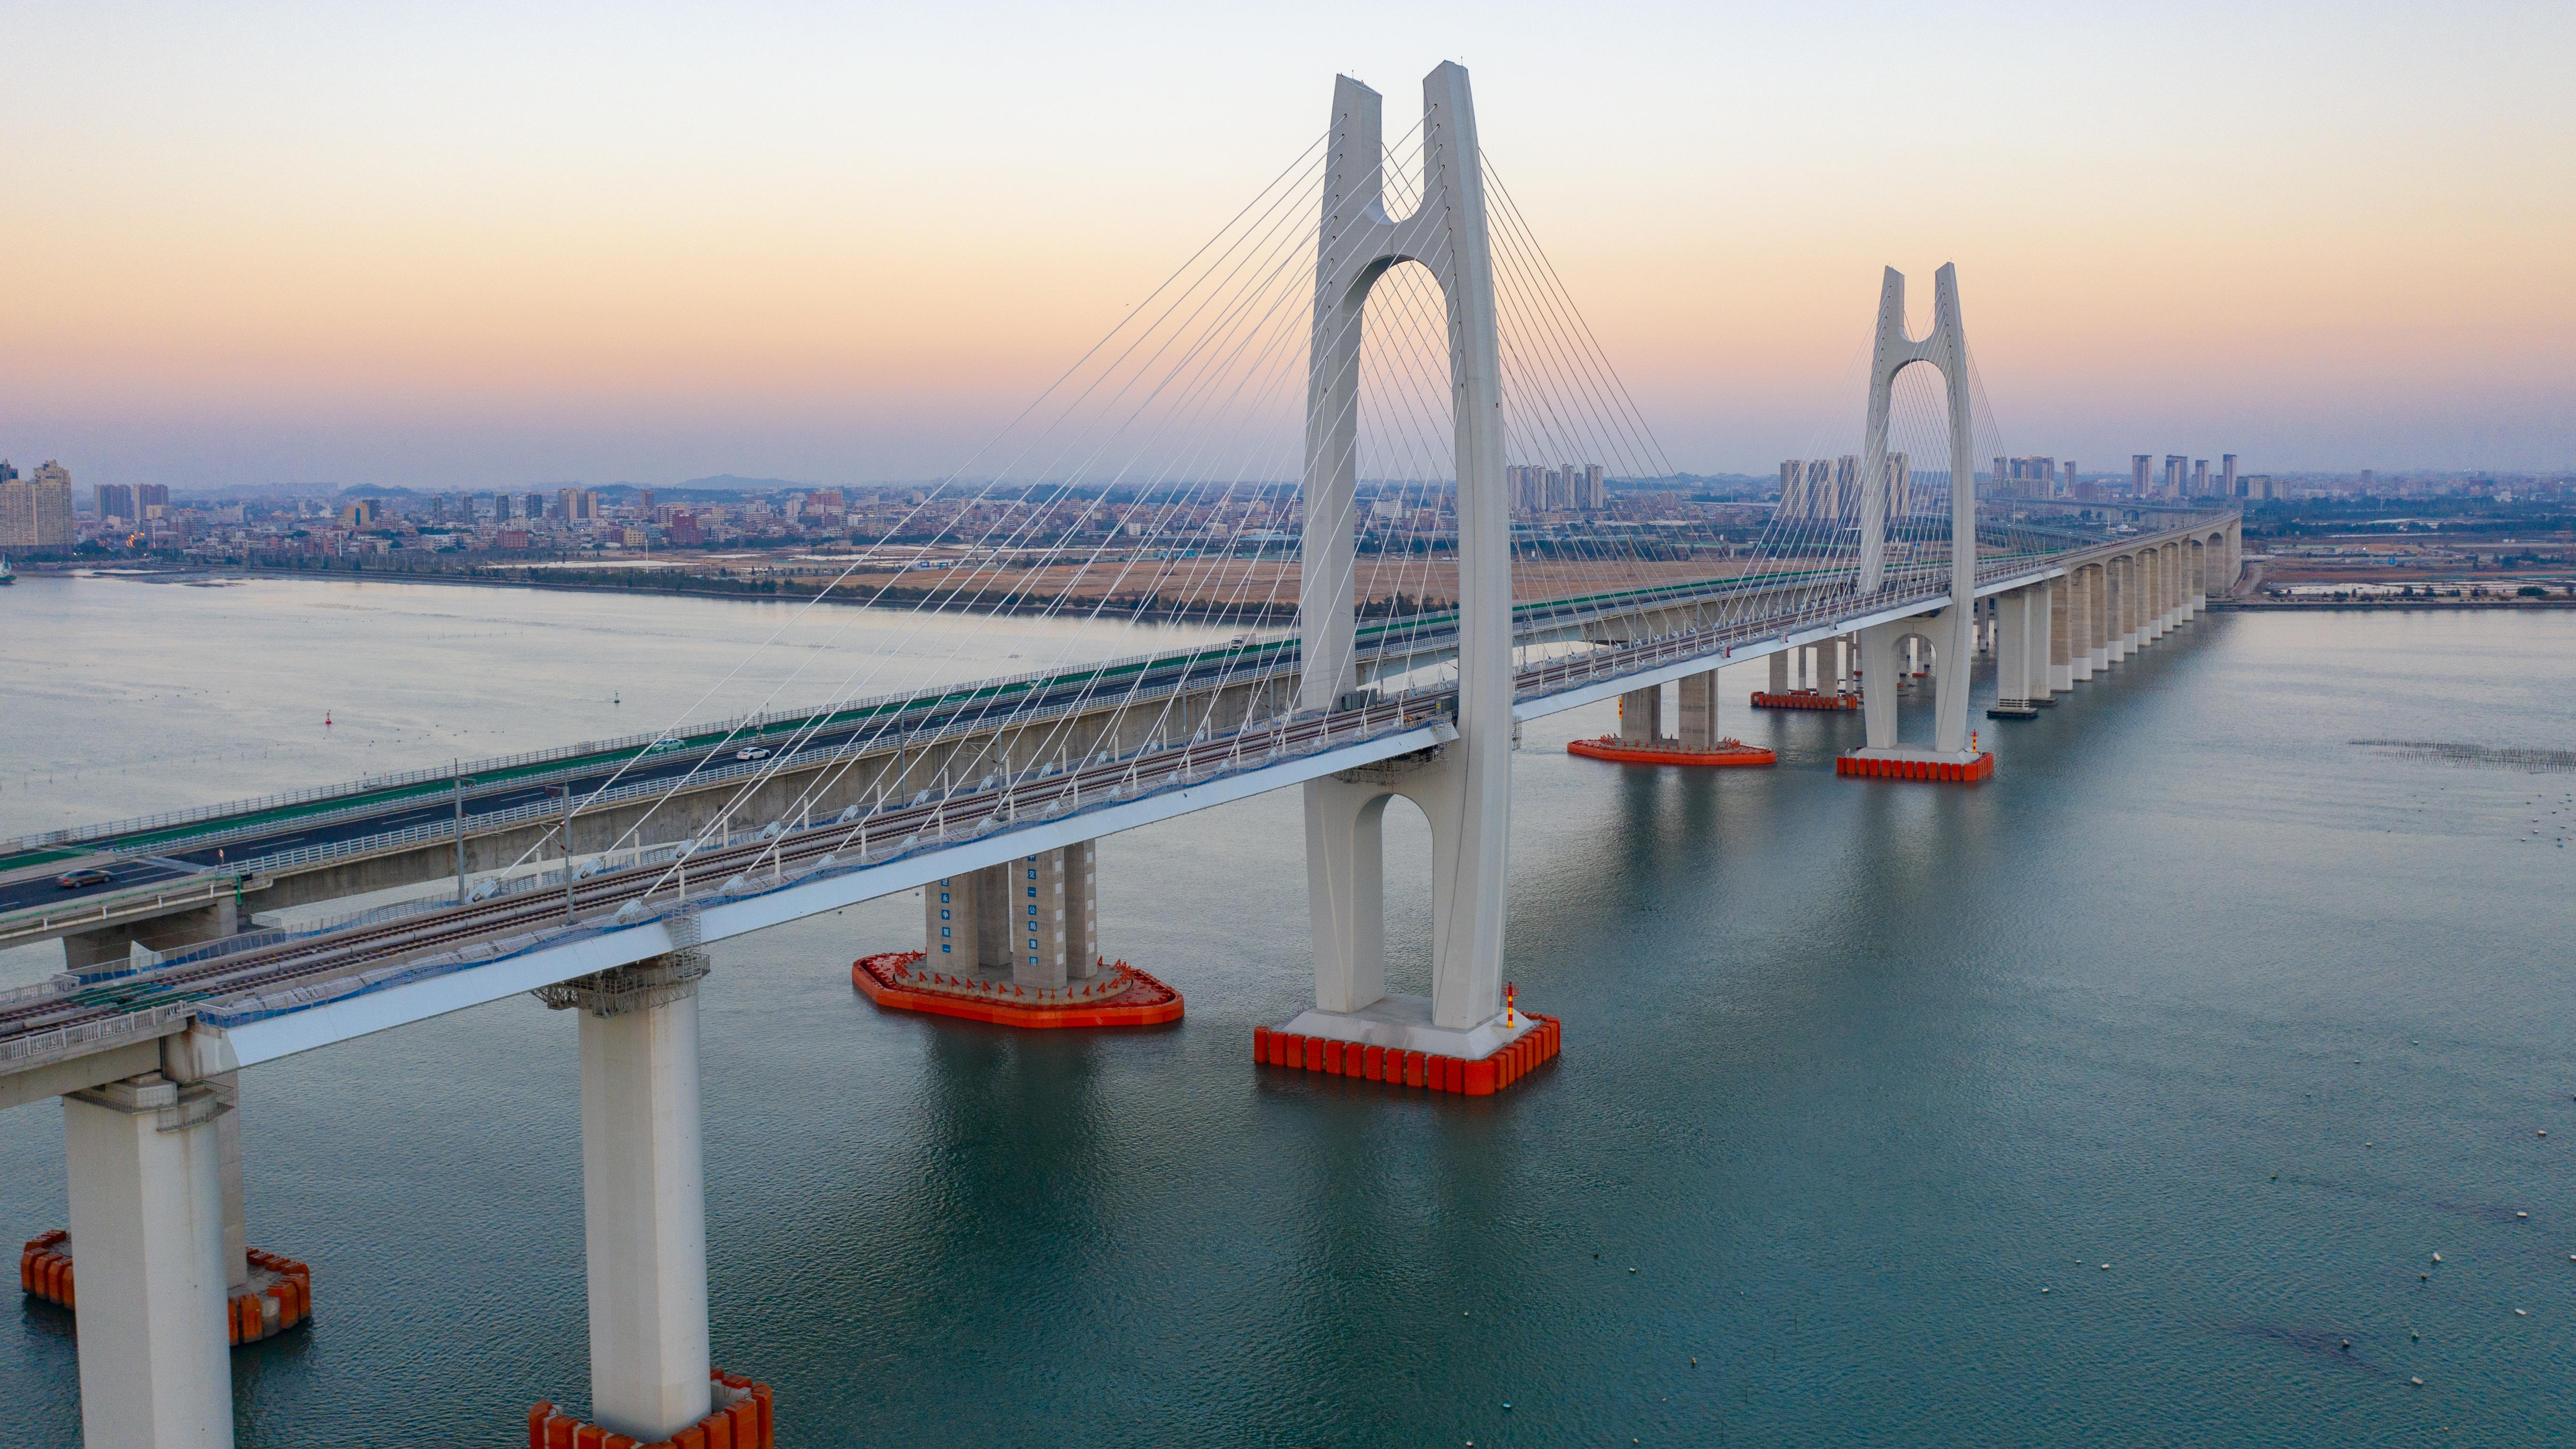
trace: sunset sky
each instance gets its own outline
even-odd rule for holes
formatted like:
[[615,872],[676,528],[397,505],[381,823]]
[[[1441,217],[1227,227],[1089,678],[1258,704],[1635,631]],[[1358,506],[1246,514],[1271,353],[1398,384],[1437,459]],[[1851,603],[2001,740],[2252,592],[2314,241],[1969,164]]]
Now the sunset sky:
[[2122,469],[2130,452],[2239,453],[2248,471],[2576,466],[2576,5],[1978,5],[941,5],[883,6],[69,5],[20,0],[0,20],[9,77],[0,116],[0,456],[63,459],[79,482],[366,483],[473,489],[563,480],[657,484],[718,472],[841,483],[920,479],[951,469],[1321,132],[1337,70],[1383,90],[1394,131],[1411,122],[1423,72],[1445,57],[1472,70],[1484,140],[1678,467],[1760,473],[1858,418],[1844,382],[1867,335],[1880,269],[1959,264],[1968,328],[2006,447]]

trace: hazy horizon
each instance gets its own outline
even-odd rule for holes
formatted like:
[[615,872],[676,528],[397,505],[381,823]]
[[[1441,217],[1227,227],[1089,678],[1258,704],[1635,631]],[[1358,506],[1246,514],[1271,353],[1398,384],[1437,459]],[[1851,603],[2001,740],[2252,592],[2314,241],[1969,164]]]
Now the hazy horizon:
[[23,58],[0,180],[14,204],[12,286],[0,291],[0,457],[63,460],[79,483],[520,489],[546,478],[661,484],[725,473],[845,485],[930,480],[969,464],[977,448],[1322,131],[1337,70],[1383,91],[1393,132],[1412,123],[1421,74],[1446,57],[1472,70],[1484,145],[1679,470],[1740,475],[1857,444],[1859,359],[1886,264],[1920,280],[1956,261],[1969,333],[2005,448],[2122,472],[2131,453],[2237,454],[2247,472],[2557,471],[2576,466],[2576,289],[2560,254],[2576,226],[2576,103],[2553,71],[2576,44],[2576,10],[2169,5],[2086,11],[2000,4],[1938,14],[1874,4],[1780,13],[1636,3],[1570,13],[1538,6],[1326,7],[1245,17],[1174,6],[533,14],[438,7],[32,10],[0,18],[0,43]]

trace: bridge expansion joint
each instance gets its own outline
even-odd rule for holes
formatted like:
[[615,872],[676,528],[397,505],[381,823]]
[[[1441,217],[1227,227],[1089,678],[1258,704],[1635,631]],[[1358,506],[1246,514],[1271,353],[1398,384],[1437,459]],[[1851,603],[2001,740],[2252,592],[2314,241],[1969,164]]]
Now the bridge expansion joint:
[[530,993],[552,1010],[581,1009],[602,1017],[638,1012],[690,997],[712,966],[703,951],[687,949],[542,987]]

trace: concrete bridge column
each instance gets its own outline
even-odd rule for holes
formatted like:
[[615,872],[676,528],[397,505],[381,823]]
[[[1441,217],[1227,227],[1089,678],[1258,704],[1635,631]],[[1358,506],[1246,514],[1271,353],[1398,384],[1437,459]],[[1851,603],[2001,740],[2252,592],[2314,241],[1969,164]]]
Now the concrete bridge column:
[[1712,669],[1699,674],[1686,676],[1679,683],[1679,741],[1684,750],[1705,751],[1714,749],[1721,736],[1719,724],[1719,670]]
[[1621,743],[1631,745],[1652,745],[1661,735],[1661,686],[1625,691],[1620,697],[1619,713]]
[[2110,593],[2111,624],[2109,629],[2108,650],[2112,663],[2124,662],[2136,649],[2134,602],[2136,578],[2136,562],[2133,556],[2120,554],[2107,562],[2106,578]]
[[1304,789],[1311,928],[1317,980],[1316,1005],[1320,1012],[1352,1014],[1384,999],[1383,814],[1389,792],[1363,780],[1338,777],[1308,782]]
[[2047,686],[2051,694],[2071,691],[2074,682],[2072,637],[2074,596],[2072,577],[2062,577],[2045,585],[2048,602],[2048,634],[2049,638]]
[[584,1196],[592,1389],[591,1423],[647,1443],[665,1440],[711,1412],[697,985],[707,969],[703,954],[683,951],[546,988],[540,995],[553,1007],[578,1010],[582,1099]]
[[1934,641],[1935,709],[1935,751],[1942,755],[1964,755],[1967,749],[1969,699],[1974,675],[1973,632],[1955,604],[1930,617]]
[[1897,692],[1894,686],[1899,652],[1898,641],[1912,626],[1910,621],[1897,621],[1865,628],[1856,635],[1860,669],[1865,680],[1874,682],[1862,692],[1862,710],[1866,748],[1879,750],[1895,749],[1897,742]]
[[1793,651],[1783,649],[1770,654],[1767,659],[1768,675],[1768,693],[1779,694],[1790,692],[1790,656]]
[[2029,609],[2021,590],[1995,596],[1997,710],[2015,710],[2026,708],[2029,695],[2028,624]]
[[2101,561],[2101,598],[2103,605],[2103,622],[2101,630],[2105,663],[2115,665],[2125,657],[2121,647],[2121,581],[2124,565],[2119,557],[2115,556]]
[[2153,559],[2142,552],[2130,556],[2131,575],[2127,581],[2125,619],[2129,644],[2129,653],[2133,656],[2142,651],[2152,640],[2151,623],[2154,593]]
[[228,1340],[222,1180],[216,1122],[225,1109],[211,1085],[174,1083],[156,1070],[63,1097],[71,1246],[78,1259],[78,1334],[83,1440],[88,1449],[154,1449],[232,1445],[233,1406]]
[[2086,665],[2085,678],[2107,670],[2110,664],[2109,641],[2111,636],[2109,570],[2107,562],[2098,562],[2085,568]]
[[2212,563],[2210,552],[2201,539],[2195,537],[2187,546],[2186,552],[2190,560],[2190,595],[2186,602],[2186,618],[2195,618],[2205,610],[2209,588],[2209,576]]

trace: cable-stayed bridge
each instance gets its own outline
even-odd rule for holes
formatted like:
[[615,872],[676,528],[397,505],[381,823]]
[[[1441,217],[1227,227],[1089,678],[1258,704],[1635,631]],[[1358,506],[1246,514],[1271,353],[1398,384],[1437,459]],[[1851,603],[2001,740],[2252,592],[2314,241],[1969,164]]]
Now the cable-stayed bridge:
[[[1465,71],[1445,64],[1426,79],[1422,122],[1388,144],[1376,94],[1344,78],[1329,132],[1004,434],[984,482],[943,484],[957,563],[941,595],[904,609],[800,613],[848,671],[825,701],[512,758],[30,839],[0,861],[0,943],[63,938],[69,972],[0,999],[0,1105],[65,1097],[82,1293],[84,1412],[95,1442],[164,1442],[121,1417],[139,1395],[152,1419],[230,1434],[224,1291],[245,1281],[236,1160],[225,1192],[222,1149],[242,1067],[532,990],[581,1011],[593,1306],[593,1422],[651,1443],[723,1409],[707,1375],[694,993],[710,946],[768,926],[926,885],[927,964],[1045,998],[1089,989],[1092,841],[1293,784],[1304,791],[1317,1005],[1285,1029],[1311,1039],[1490,1064],[1532,1029],[1501,998],[1510,755],[1520,722],[1620,697],[1623,734],[1658,741],[1664,687],[1679,686],[1681,745],[1714,744],[1718,670],[1756,665],[1771,695],[1858,702],[1867,725],[1853,774],[1969,779],[1992,765],[1969,732],[1970,673],[1991,655],[2003,714],[2030,712],[2180,625],[2237,578],[2233,514],[1977,495],[1982,418],[1953,272],[1940,269],[1929,336],[1909,334],[1901,276],[1884,284],[1857,452],[1800,480],[1749,551],[1674,560],[1511,488],[1519,470],[1578,456],[1613,458],[1623,478],[1674,474],[1477,142]],[[1012,678],[942,678],[900,689],[873,688],[943,611],[1006,632],[1029,610],[1096,630],[1180,598],[1214,619],[1294,614],[1295,626],[1050,665]],[[1397,794],[1432,822],[1435,926],[1429,999],[1385,991],[1379,817]],[[455,894],[318,927],[241,930],[245,910],[303,905],[454,876]],[[1294,477],[1295,566],[1195,544],[1228,522],[1280,517]],[[119,1276],[104,1268],[175,1236],[206,1247],[202,1274]],[[1898,738],[1898,673],[1933,677],[1933,738]],[[106,1387],[118,1355],[152,1366],[142,1389]],[[651,1279],[670,1291],[635,1303],[599,1285]],[[66,896],[54,877],[93,866],[109,881]]]

